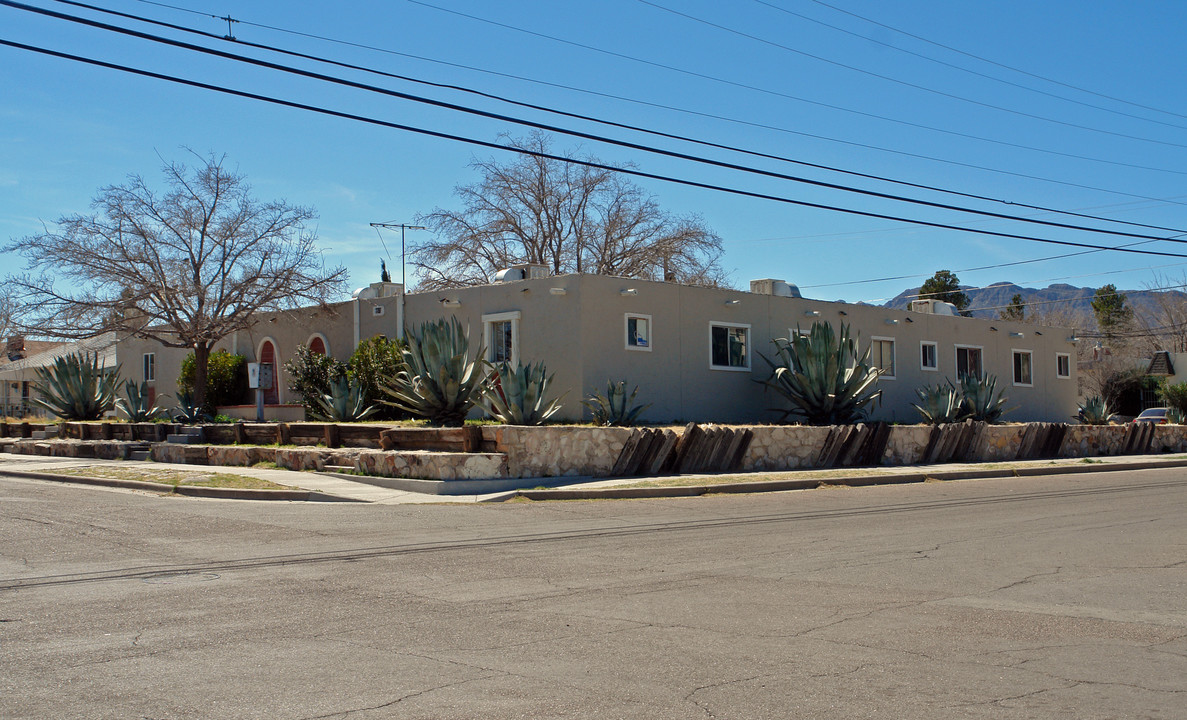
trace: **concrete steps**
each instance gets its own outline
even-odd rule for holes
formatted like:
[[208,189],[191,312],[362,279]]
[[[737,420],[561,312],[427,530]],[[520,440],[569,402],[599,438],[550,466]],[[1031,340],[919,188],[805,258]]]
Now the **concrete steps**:
[[169,434],[166,438],[166,442],[177,444],[200,444],[204,442],[204,434],[202,426],[184,426],[180,428],[180,432],[175,434]]

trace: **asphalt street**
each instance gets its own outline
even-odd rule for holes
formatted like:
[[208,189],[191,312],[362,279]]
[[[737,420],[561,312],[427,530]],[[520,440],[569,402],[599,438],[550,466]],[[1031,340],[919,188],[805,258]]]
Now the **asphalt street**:
[[0,718],[1187,718],[1187,471],[1175,469],[654,500],[442,505],[259,502],[199,499],[0,478]]

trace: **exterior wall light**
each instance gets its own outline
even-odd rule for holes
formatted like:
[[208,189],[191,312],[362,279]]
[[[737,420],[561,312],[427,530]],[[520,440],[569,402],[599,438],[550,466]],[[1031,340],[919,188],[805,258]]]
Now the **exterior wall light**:
[[732,306],[740,304],[741,300],[731,299],[733,300],[728,300],[723,303],[727,306]]
[[820,312],[816,310],[806,310],[803,314],[807,317],[816,317],[820,316]]
[[1019,338],[1020,338],[1024,337],[1024,333],[1015,331],[1013,331],[1009,333],[1010,337]]
[[885,323],[889,325],[894,325],[898,324],[899,320],[892,318],[886,318]]
[[634,288],[627,288],[629,289],[624,289],[620,291],[620,295],[624,296],[633,295],[637,295],[638,291]]

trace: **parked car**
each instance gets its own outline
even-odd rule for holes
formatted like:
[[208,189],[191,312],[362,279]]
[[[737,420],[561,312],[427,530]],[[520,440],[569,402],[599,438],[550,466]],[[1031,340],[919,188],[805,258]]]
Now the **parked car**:
[[1133,421],[1135,423],[1142,423],[1167,424],[1167,408],[1150,408],[1140,413]]

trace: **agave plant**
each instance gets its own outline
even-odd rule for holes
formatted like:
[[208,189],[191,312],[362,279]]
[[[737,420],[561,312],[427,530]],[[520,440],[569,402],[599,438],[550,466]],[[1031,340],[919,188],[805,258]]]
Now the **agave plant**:
[[1077,417],[1082,424],[1091,425],[1105,425],[1109,423],[1109,419],[1110,411],[1106,402],[1101,396],[1093,396],[1088,398],[1082,403],[1078,404],[1078,412]]
[[560,397],[546,403],[546,393],[553,376],[548,374],[543,363],[525,366],[520,362],[514,369],[506,362],[497,365],[489,383],[477,402],[489,415],[506,425],[539,425],[560,410]]
[[1180,425],[1187,424],[1187,419],[1181,409],[1172,406],[1167,408],[1166,416],[1166,420],[1168,424]]
[[915,390],[921,404],[913,404],[927,424],[940,424],[958,422],[962,419],[960,391],[948,380],[945,384],[938,384],[934,386],[925,386]]
[[874,390],[880,371],[869,363],[870,350],[860,353],[858,339],[849,337],[849,327],[841,323],[839,336],[828,322],[814,322],[809,333],[798,333],[792,339],[779,338],[774,341],[777,352],[777,363],[759,353],[772,369],[772,377],[763,383],[788,400],[794,407],[784,411],[784,418],[797,414],[813,425],[845,424],[860,421],[868,415],[868,406],[881,396],[881,390]]
[[173,413],[174,419],[180,422],[188,424],[195,424],[205,422],[210,419],[210,415],[200,405],[196,404],[193,392],[189,390],[179,390],[176,397],[178,404]]
[[311,413],[314,419],[337,422],[351,422],[364,420],[378,412],[379,408],[373,404],[368,404],[361,385],[351,381],[344,375],[340,375],[330,382],[330,392],[311,396],[312,404]]
[[632,406],[638,392],[637,385],[628,397],[625,391],[626,381],[614,382],[608,380],[606,395],[594,393],[581,403],[591,410],[595,424],[601,426],[629,426],[635,424],[639,416],[650,404]]
[[961,414],[963,418],[970,418],[974,420],[991,423],[998,422],[1005,411],[1003,407],[1007,400],[1000,392],[996,392],[996,376],[988,375],[983,380],[972,374],[961,377]]
[[[382,384],[381,388],[391,399],[382,402],[428,420],[432,425],[460,426],[480,395],[487,382],[485,376],[485,361],[468,358],[468,336],[455,316],[449,319],[423,323],[419,331],[408,333],[408,347],[403,349],[404,365],[395,375]],[[484,349],[479,347],[476,357],[481,358]]]
[[151,421],[167,414],[165,409],[154,403],[150,403],[147,382],[138,384],[132,380],[128,380],[125,384],[125,396],[115,399],[115,406],[121,411],[128,416],[129,420],[134,423]]
[[87,353],[83,354],[72,354],[57,358],[50,367],[36,369],[37,379],[34,386],[41,397],[31,399],[32,403],[44,408],[59,418],[66,420],[95,420],[114,408],[119,380],[119,368],[109,370],[101,367],[98,354]]

